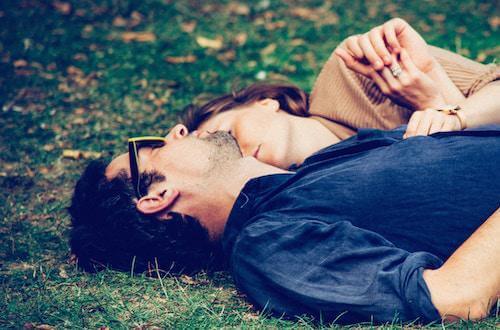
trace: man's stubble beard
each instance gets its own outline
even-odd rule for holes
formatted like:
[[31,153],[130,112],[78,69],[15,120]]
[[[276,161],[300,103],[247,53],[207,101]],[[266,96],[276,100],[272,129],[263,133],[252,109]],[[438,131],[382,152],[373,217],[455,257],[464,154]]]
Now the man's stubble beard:
[[207,136],[204,140],[209,143],[212,149],[209,156],[209,174],[212,175],[222,174],[222,172],[230,171],[235,161],[242,158],[242,153],[236,140],[230,133],[223,131],[218,131]]

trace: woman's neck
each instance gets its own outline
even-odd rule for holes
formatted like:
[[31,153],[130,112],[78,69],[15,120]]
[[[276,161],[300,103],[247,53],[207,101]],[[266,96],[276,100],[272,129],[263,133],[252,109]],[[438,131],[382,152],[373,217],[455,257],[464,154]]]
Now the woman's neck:
[[292,123],[293,127],[292,131],[291,142],[294,147],[294,151],[292,157],[292,161],[296,164],[300,164],[308,157],[321,149],[341,141],[342,140],[338,137],[318,121],[312,118],[306,117],[294,117]]

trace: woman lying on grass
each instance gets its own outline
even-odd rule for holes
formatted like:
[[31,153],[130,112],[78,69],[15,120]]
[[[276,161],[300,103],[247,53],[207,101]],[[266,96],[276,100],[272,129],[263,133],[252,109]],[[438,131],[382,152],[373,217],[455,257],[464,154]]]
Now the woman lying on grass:
[[244,156],[253,156],[262,161],[285,169],[302,163],[304,159],[316,151],[354,135],[357,129],[365,127],[384,129],[391,129],[407,123],[406,136],[426,135],[442,131],[460,130],[500,122],[500,105],[493,95],[500,95],[500,85],[497,80],[500,76],[500,71],[496,65],[482,65],[445,50],[427,45],[420,35],[403,20],[396,18],[372,29],[368,33],[347,38],[335,51],[322,70],[309,97],[305,92],[292,85],[255,85],[213,100],[200,107],[191,106],[185,113],[183,121],[190,131],[197,129],[201,135],[220,130],[231,132],[239,143]]

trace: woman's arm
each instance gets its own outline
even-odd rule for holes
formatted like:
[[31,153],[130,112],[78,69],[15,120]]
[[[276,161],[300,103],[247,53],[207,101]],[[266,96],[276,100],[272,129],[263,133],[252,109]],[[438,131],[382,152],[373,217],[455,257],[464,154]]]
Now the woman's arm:
[[465,99],[456,103],[463,109],[461,110],[465,115],[467,127],[475,127],[488,124],[500,124],[500,81],[495,81],[490,83],[474,94]]
[[431,301],[445,320],[468,319],[479,319],[485,317],[500,297],[500,208],[473,233],[452,255],[440,268],[433,270],[425,269],[423,276],[431,294]]
[[408,122],[407,130],[405,134],[405,138],[420,135],[426,135],[441,131],[450,131],[476,127],[489,124],[500,124],[500,104],[498,100],[500,96],[500,81],[495,81],[490,83],[471,96],[455,103],[460,107],[459,113],[453,116],[448,115],[433,109],[427,109],[423,111],[415,111]]

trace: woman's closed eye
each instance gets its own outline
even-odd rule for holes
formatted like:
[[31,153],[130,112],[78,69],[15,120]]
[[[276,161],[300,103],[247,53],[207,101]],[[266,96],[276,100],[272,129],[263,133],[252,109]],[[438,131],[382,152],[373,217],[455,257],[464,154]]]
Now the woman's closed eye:
[[[223,130],[215,130],[211,131],[207,130],[206,132],[209,134],[213,134],[217,132],[218,131],[225,131]],[[232,130],[227,130],[226,132],[233,136],[234,137],[233,133],[232,135]]]

